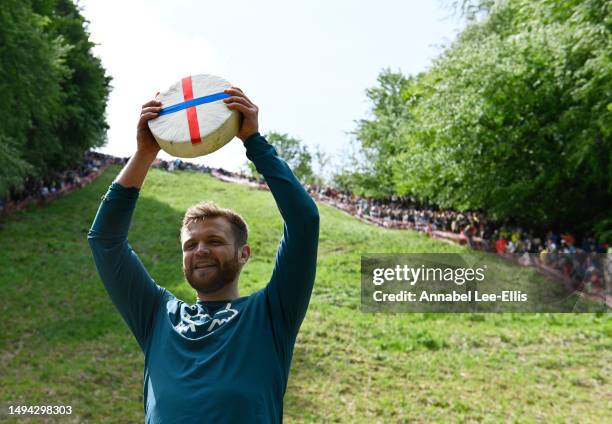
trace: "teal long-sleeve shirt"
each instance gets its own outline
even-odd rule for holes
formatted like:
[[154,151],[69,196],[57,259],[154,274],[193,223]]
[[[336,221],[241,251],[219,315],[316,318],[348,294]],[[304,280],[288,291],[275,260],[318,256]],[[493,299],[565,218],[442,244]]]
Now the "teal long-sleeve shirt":
[[319,217],[317,207],[276,151],[262,136],[257,133],[245,140],[247,156],[265,178],[284,221],[284,233],[277,252],[274,269],[267,286],[249,296],[227,301],[197,301],[193,304],[182,301],[152,279],[127,240],[128,231],[140,190],[113,183],[104,197],[88,235],[88,239],[99,275],[113,302],[137,340],[145,356],[144,379],[145,423],[282,423],[283,403],[293,350],[299,328],[305,316],[315,279],[319,226]]

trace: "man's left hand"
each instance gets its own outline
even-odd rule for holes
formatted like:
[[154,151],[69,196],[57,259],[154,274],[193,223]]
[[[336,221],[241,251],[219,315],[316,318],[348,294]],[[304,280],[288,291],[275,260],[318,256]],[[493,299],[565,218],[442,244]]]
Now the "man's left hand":
[[250,136],[258,131],[258,107],[251,102],[242,91],[240,88],[232,87],[223,91],[231,96],[223,100],[229,109],[239,111],[243,117],[241,125],[237,135],[243,142]]

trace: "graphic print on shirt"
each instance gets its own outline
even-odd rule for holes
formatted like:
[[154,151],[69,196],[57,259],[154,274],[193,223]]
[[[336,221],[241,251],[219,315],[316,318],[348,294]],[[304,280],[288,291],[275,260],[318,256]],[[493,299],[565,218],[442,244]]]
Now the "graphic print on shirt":
[[180,333],[187,335],[190,333],[209,333],[232,320],[238,315],[239,311],[231,307],[231,303],[228,303],[224,308],[217,311],[212,317],[206,313],[199,312],[195,315],[189,315],[188,313],[184,312],[181,317],[181,321],[176,325],[175,329]]

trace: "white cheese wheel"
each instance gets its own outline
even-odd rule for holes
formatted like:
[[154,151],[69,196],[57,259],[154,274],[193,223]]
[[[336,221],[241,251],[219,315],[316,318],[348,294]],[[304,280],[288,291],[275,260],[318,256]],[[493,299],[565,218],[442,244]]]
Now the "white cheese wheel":
[[[217,93],[223,96],[223,91],[232,85],[222,78],[212,75],[203,74],[184,78],[171,86],[155,98],[162,103],[162,114],[156,118],[148,121],[149,127],[153,135],[162,149],[171,155],[178,157],[189,158],[206,155],[215,151],[222,147],[234,138],[239,130],[240,122],[239,112],[228,109],[222,99],[215,99]],[[208,102],[188,107],[186,101],[195,100],[195,104],[202,98]],[[177,108],[184,107],[180,110],[168,112]]]

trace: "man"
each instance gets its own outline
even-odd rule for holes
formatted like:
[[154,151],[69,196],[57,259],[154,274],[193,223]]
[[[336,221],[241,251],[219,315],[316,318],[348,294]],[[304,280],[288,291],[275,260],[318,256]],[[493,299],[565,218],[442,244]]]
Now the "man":
[[147,423],[266,423],[282,421],[284,396],[296,337],[307,308],[315,277],[319,224],[319,215],[315,204],[274,149],[258,132],[258,108],[236,87],[225,91],[231,96],[224,100],[230,109],[239,111],[243,117],[238,136],[244,143],[247,156],[265,178],[284,220],[284,234],[279,246],[272,275],[266,287],[246,297],[239,297],[238,284],[240,273],[250,255],[247,226],[239,215],[211,204],[199,204],[187,210],[181,231],[184,275],[196,292],[197,302],[192,305],[177,299],[172,293],[156,284],[147,272],[127,241],[128,227],[146,174],[160,149],[148,128],[147,121],[157,116],[161,105],[153,100],[143,105],[137,132],[137,150],[104,196],[88,236],[96,266],[109,295],[136,338],[145,356],[144,385],[144,404]]

